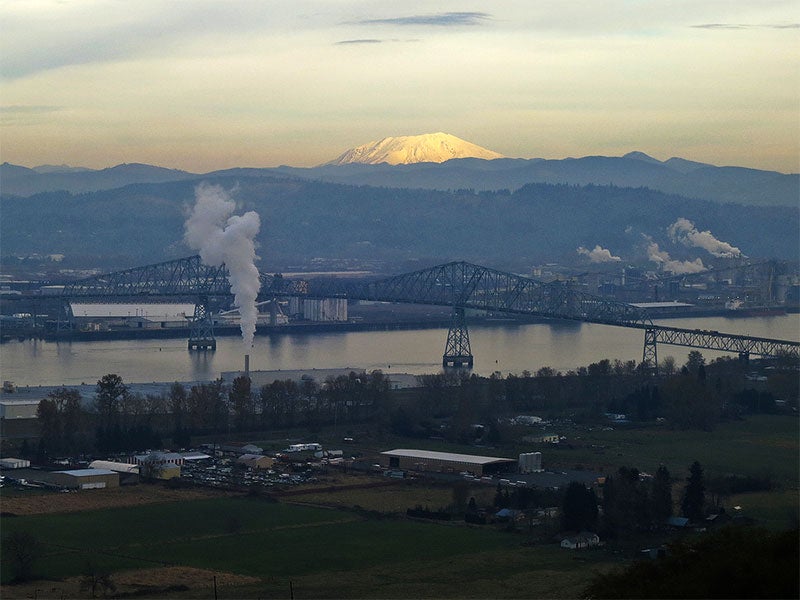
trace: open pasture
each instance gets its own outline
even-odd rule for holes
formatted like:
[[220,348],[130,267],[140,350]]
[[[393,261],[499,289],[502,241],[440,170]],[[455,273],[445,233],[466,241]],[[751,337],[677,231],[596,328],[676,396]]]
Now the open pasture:
[[[313,592],[314,597],[368,596],[403,597],[423,595],[425,589],[435,590],[438,597],[497,596],[530,597],[532,580],[551,588],[544,596],[569,597],[580,590],[592,575],[590,569],[556,546],[522,547],[523,536],[491,529],[393,519],[365,519],[352,512],[268,502],[251,498],[222,498],[87,512],[3,518],[3,532],[28,531],[45,544],[45,555],[34,570],[40,579],[60,580],[80,575],[89,560],[97,568],[114,573],[165,566],[189,567],[258,578],[259,584],[249,584],[226,597],[257,597],[271,591],[284,594],[291,579],[296,586]],[[559,594],[542,575],[543,570],[563,572],[572,593]],[[606,569],[606,557],[592,552],[583,559]],[[2,577],[10,577],[5,568]]]

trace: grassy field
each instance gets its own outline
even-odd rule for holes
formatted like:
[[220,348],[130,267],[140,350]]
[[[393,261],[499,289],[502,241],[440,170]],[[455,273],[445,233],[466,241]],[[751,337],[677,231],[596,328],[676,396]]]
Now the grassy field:
[[[304,597],[425,597],[572,597],[584,587],[595,569],[609,569],[611,561],[601,553],[584,553],[577,562],[574,554],[553,546],[523,547],[521,535],[491,529],[393,519],[365,519],[350,511],[272,503],[250,498],[223,498],[77,513],[2,518],[3,533],[27,531],[46,543],[46,554],[35,570],[40,579],[61,580],[79,575],[89,559],[99,568],[116,572],[168,564],[255,577],[260,583],[241,586],[226,597],[256,597],[274,594],[285,596],[291,579],[296,589],[305,589]],[[8,596],[15,586],[6,586],[4,597]],[[3,569],[4,583],[11,574]]]
[[609,431],[600,427],[586,428],[571,428],[557,433],[568,436],[572,446],[556,445],[542,448],[544,464],[572,468],[576,465],[612,473],[620,466],[636,467],[643,471],[654,472],[660,464],[665,464],[674,478],[686,476],[690,465],[695,459],[700,462],[706,474],[721,475],[733,473],[741,475],[769,475],[778,484],[797,488],[800,458],[798,452],[798,419],[786,416],[756,415],[741,421],[720,423],[713,431],[675,430],[665,427],[637,428],[621,426]]

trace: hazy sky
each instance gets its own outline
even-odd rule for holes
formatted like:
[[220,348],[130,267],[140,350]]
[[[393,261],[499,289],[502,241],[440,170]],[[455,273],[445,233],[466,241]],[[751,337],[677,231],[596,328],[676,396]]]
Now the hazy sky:
[[797,0],[497,0],[493,1],[263,0],[1,0],[0,4],[1,160],[28,166],[50,163],[101,168],[124,162],[143,162],[201,172],[234,166],[311,166],[333,158],[348,148],[385,137],[444,131],[511,157],[559,158],[595,154],[618,155],[639,149],[662,160],[674,156],[713,163],[797,172],[800,168],[800,4]]

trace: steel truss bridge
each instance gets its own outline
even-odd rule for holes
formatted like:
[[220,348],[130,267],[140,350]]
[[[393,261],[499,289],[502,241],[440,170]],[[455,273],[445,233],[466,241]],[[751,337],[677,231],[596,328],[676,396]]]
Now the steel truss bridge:
[[[654,372],[657,368],[657,345],[662,344],[734,352],[743,358],[784,356],[796,358],[800,357],[800,342],[654,325],[646,311],[631,304],[610,300],[574,289],[566,282],[543,283],[534,279],[465,262],[452,262],[420,270],[380,279],[355,282],[334,278],[299,279],[261,273],[260,301],[292,296],[304,298],[331,298],[451,306],[451,323],[443,357],[443,367],[473,367],[465,310],[472,310],[569,320],[640,329],[644,331],[643,364]],[[81,279],[66,285],[63,292],[65,322],[72,319],[70,302],[79,299],[110,301],[154,301],[175,298],[194,301],[195,307],[189,341],[189,349],[216,349],[209,303],[213,297],[231,297],[231,288],[225,266],[207,266],[196,256]]]

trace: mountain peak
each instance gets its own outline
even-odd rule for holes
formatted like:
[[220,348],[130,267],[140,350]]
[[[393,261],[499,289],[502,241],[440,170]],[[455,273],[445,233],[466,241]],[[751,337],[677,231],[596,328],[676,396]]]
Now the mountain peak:
[[367,164],[387,163],[393,165],[426,162],[439,163],[458,158],[476,158],[490,160],[504,157],[503,155],[481,147],[449,134],[439,132],[435,133],[409,136],[389,137],[362,145],[348,150],[325,165],[342,165],[354,163]]
[[633,151],[624,155],[623,158],[629,159],[633,159],[656,164],[662,164],[660,161],[650,156],[643,152],[639,151]]

